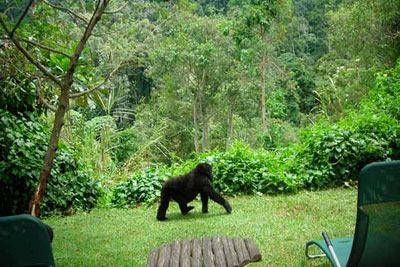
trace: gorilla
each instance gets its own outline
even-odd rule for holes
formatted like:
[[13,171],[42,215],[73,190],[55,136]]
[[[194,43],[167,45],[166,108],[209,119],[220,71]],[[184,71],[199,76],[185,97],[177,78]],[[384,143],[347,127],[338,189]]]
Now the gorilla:
[[210,198],[219,204],[223,206],[228,213],[231,213],[232,209],[228,201],[215,192],[212,186],[211,181],[213,180],[212,169],[211,165],[204,163],[199,163],[194,169],[187,173],[178,177],[174,177],[164,182],[161,191],[161,198],[159,207],[157,213],[157,220],[162,221],[167,220],[166,213],[171,199],[175,200],[179,205],[182,215],[185,215],[195,207],[186,205],[194,199],[200,193],[202,204],[202,213],[208,213],[208,198]]

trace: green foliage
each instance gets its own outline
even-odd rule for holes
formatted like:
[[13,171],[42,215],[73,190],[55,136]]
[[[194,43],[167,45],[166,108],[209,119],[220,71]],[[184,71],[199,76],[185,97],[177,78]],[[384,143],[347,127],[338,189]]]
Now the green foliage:
[[17,214],[27,210],[29,201],[39,176],[41,161],[44,157],[48,135],[44,127],[39,118],[32,113],[14,115],[4,110],[0,110],[1,117],[0,126],[0,143],[1,147],[0,151],[1,155],[0,170],[0,196],[2,200],[0,204],[0,215]]
[[[147,2],[129,2],[128,7],[113,15],[103,17],[97,29],[104,34],[92,36],[89,48],[84,50],[74,76],[73,93],[85,91],[108,77],[108,81],[91,95],[72,99],[70,115],[62,133],[60,146],[44,204],[45,214],[61,210],[92,207],[101,191],[91,176],[108,186],[116,178],[131,177],[110,190],[103,199],[121,207],[154,202],[164,179],[187,172],[202,160],[214,165],[215,188],[226,195],[291,193],[303,189],[355,184],[359,170],[364,164],[377,160],[396,159],[400,157],[399,125],[400,113],[400,67],[377,74],[375,88],[371,90],[376,72],[392,66],[399,55],[399,0],[360,1],[321,0],[237,1],[182,0],[175,3]],[[44,109],[37,101],[33,77],[37,77],[37,69],[18,53],[10,40],[1,40],[0,45],[0,64],[3,71],[0,75],[0,108],[1,112],[0,159],[1,211],[21,212],[25,210],[38,176],[48,139],[48,130],[38,116]],[[81,33],[75,26],[76,22],[68,14],[39,2],[17,29],[19,37],[71,54]],[[23,41],[24,48],[46,68],[57,75],[64,75],[69,65],[69,58]],[[53,106],[59,92],[43,78],[42,95]],[[88,17],[94,7],[69,0],[62,4]],[[17,5],[12,4],[3,16],[10,27],[18,18]],[[261,109],[260,89],[266,87],[266,109]],[[267,132],[261,132],[261,115],[265,110],[267,118]],[[298,127],[317,121],[297,136]],[[115,10],[125,1],[117,1],[108,10]],[[121,61],[127,63],[108,76]],[[198,155],[191,154],[194,150],[205,152]],[[159,163],[161,168],[147,168]],[[46,114],[48,122],[54,118]]]
[[239,142],[234,145],[228,152],[216,152],[200,155],[199,162],[204,160],[213,165],[214,180],[214,184],[218,190],[228,195],[249,194],[266,194],[287,193],[296,192],[301,186],[296,175],[290,172],[292,162],[289,158],[293,155],[287,154],[279,154],[275,152],[259,152],[253,151],[246,145]]
[[45,200],[41,207],[42,213],[46,215],[59,213],[70,212],[70,210],[89,210],[96,206],[98,198],[103,194],[103,190],[101,184],[93,179],[90,171],[84,168],[81,163],[77,160],[72,150],[68,147],[64,145],[60,145],[59,150],[54,162],[54,166],[52,172],[45,195]]
[[390,159],[392,155],[393,146],[392,141],[395,141],[399,130],[397,121],[382,113],[378,114],[356,115],[344,120],[340,121],[338,125],[327,125],[322,124],[306,130],[301,140],[307,145],[307,149],[302,156],[310,161],[305,166],[307,169],[307,183],[312,187],[316,187],[321,188],[327,186],[347,184],[347,182],[357,180],[359,171],[363,166],[371,162]]
[[115,159],[121,167],[129,158],[133,156],[136,151],[138,151],[137,137],[137,133],[133,127],[130,127],[118,132],[112,137],[114,146],[113,145],[112,153]]
[[[278,144],[283,140],[270,142],[271,147],[279,147],[274,150],[253,151],[248,145],[238,141],[227,152],[213,151],[208,153],[196,154],[194,158],[159,169],[150,169],[145,172],[137,172],[132,179],[119,183],[115,190],[113,203],[119,206],[127,206],[136,205],[141,202],[150,203],[154,201],[158,195],[163,179],[173,175],[183,174],[191,169],[199,162],[208,162],[213,166],[214,180],[214,185],[217,190],[226,195],[291,193],[303,189],[312,189],[336,186],[353,186],[357,180],[360,169],[370,162],[400,158],[399,150],[400,146],[400,124],[398,120],[400,116],[400,67],[377,75],[376,87],[362,103],[360,109],[355,111],[348,111],[346,117],[333,124],[326,120],[322,120],[311,127],[306,128],[301,132],[298,143],[286,144],[280,148]],[[278,122],[276,126],[271,125],[270,129],[274,140],[281,134]]]
[[285,147],[292,143],[296,142],[296,128],[284,121],[278,120],[271,120],[264,135],[261,138],[262,143],[264,144],[263,148],[268,149],[276,148]]
[[13,113],[29,111],[29,112],[33,112],[35,108],[35,97],[33,82],[28,79],[19,80],[13,77],[9,77],[3,80],[0,79],[0,109],[8,110]]
[[113,131],[116,130],[116,125],[112,117],[110,116],[98,116],[100,117],[95,117],[87,122],[86,121],[85,130],[89,133],[90,133],[99,138],[105,129]]
[[[27,211],[29,201],[37,184],[49,136],[49,132],[42,120],[35,113],[21,113],[14,115],[4,110],[0,110],[0,141],[1,151],[0,158],[2,159],[0,163],[0,197],[2,200],[0,204],[0,215],[6,215],[23,213]],[[57,154],[51,176],[48,183],[41,214],[46,215],[65,211],[69,209],[90,209],[95,205],[101,192],[99,185],[94,182],[91,178],[88,171],[76,160],[76,156],[71,149],[64,145],[60,145]]]
[[332,125],[325,121],[303,131],[300,141],[306,145],[307,149],[302,152],[302,158],[308,159],[306,176],[304,175],[307,184],[312,187],[323,187],[329,185],[345,184],[349,181],[356,181],[358,172],[362,166],[373,161],[393,159],[398,159],[400,155],[398,151],[400,146],[400,112],[399,108],[400,100],[400,69],[398,64],[396,68],[377,74],[376,87],[361,103],[359,110],[349,111],[346,117],[340,120],[336,124]]
[[142,171],[136,172],[131,178],[124,181],[120,182],[115,186],[111,200],[112,204],[118,207],[130,207],[135,206],[141,203],[151,204],[160,196],[160,192],[162,184],[166,176],[165,172],[153,168]]

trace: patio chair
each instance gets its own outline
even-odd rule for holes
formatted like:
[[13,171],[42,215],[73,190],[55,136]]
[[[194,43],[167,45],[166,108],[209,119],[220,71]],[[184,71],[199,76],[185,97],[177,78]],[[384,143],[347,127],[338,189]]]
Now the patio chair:
[[[332,245],[340,265],[336,264],[334,258],[325,241],[307,241],[305,250],[306,256],[310,259],[327,256],[333,266],[400,266],[400,161],[386,161],[388,162],[373,163],[366,166],[361,170],[358,187],[357,217],[354,237],[339,238],[332,240]],[[309,247],[313,245],[319,247],[325,253],[318,255],[309,255]]]
[[45,224],[35,217],[30,215],[18,215],[12,216],[0,217],[0,266],[55,266],[49,234]]

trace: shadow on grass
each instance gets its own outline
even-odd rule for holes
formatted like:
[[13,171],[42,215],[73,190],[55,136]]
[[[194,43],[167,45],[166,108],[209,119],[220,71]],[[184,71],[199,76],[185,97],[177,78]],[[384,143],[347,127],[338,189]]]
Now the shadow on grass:
[[186,215],[182,215],[182,214],[178,212],[179,213],[174,212],[176,213],[171,213],[167,216],[168,218],[169,219],[165,222],[172,221],[189,220],[193,220],[204,219],[220,216],[225,216],[229,215],[229,214],[225,212],[211,213],[193,212]]

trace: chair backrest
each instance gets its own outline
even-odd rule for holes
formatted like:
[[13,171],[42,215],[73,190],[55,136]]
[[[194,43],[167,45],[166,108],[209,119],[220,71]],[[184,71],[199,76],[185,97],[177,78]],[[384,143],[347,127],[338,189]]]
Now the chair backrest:
[[388,162],[373,163],[366,166],[361,170],[360,174],[358,194],[357,219],[353,244],[352,249],[347,266],[400,266],[400,161],[386,161]]
[[0,217],[0,266],[55,266],[53,255],[48,233],[44,224],[37,218],[30,215],[17,215],[13,216]]

